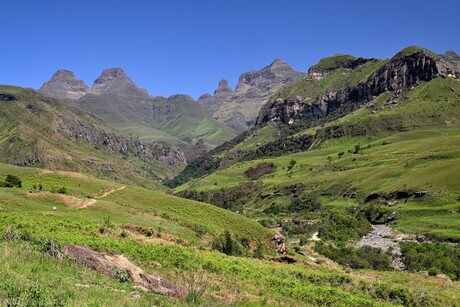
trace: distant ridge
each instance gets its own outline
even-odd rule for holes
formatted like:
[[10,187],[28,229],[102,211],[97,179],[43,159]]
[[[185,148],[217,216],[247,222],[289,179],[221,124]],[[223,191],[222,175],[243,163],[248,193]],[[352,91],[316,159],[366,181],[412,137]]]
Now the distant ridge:
[[209,94],[204,94],[198,99],[198,103],[205,107],[209,114],[218,120],[223,122],[234,129],[239,132],[245,131],[254,125],[256,117],[262,106],[268,99],[272,95],[279,89],[284,86],[292,84],[303,77],[303,73],[295,71],[285,62],[279,59],[275,59],[270,65],[256,71],[256,70],[244,73],[240,76],[238,84],[234,92],[229,86],[226,80],[221,80],[213,96]]

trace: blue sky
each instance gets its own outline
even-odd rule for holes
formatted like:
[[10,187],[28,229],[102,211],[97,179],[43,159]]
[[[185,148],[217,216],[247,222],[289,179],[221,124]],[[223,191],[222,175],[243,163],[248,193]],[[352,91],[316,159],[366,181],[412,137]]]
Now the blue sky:
[[90,86],[103,69],[118,66],[123,68],[133,81],[153,94],[166,96],[178,93],[187,93],[195,98],[206,92],[213,92],[221,78],[226,78],[234,89],[241,73],[268,65],[276,58],[284,59],[296,70],[305,71],[322,57],[339,53],[367,57],[387,58],[406,46],[419,45],[440,53],[450,50],[460,53],[459,19],[460,0],[444,1],[370,1],[288,1],[255,0],[219,1],[204,0],[174,1],[106,0],[94,1],[30,1],[16,0],[2,2],[0,64],[0,83],[38,88],[59,68],[70,69]]

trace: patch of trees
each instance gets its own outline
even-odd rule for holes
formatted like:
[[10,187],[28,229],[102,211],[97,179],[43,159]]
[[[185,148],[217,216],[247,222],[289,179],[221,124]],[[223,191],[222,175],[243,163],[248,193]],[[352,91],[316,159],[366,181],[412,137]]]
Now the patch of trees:
[[453,280],[460,280],[460,246],[446,243],[436,244],[424,243],[420,244],[411,242],[403,242],[399,245],[401,246],[401,251],[404,257],[404,263],[407,269],[414,272],[421,271],[428,271],[429,275],[445,274]]
[[326,211],[321,215],[320,226],[318,232],[321,239],[334,241],[339,246],[344,246],[350,240],[358,240],[372,230],[372,228],[363,211],[349,207],[345,212],[331,211]]
[[254,167],[250,167],[244,174],[252,180],[256,180],[267,174],[273,173],[276,169],[275,165],[273,163],[269,162],[263,162],[265,163],[261,163]]
[[17,176],[8,174],[4,182],[0,182],[0,187],[6,187],[11,188],[16,187],[21,188],[22,186],[22,182]]
[[178,175],[172,179],[165,182],[165,185],[171,188],[174,188],[192,179],[199,178],[212,173],[220,167],[221,158],[213,157],[208,154],[206,154],[196,158],[189,162],[185,169]]
[[256,197],[259,193],[259,188],[256,184],[248,183],[232,188],[227,189],[223,189],[216,191],[200,191],[188,190],[180,192],[176,194],[177,196],[197,201],[209,203],[214,205],[234,212],[243,210],[241,208],[253,198],[251,197]]
[[283,155],[283,154],[299,152],[308,150],[313,143],[314,139],[314,136],[308,135],[300,135],[302,136],[287,138],[281,138],[273,142],[269,143],[257,148],[256,150],[249,152],[243,156],[242,161],[246,161],[253,160],[265,157],[275,157]]
[[258,242],[254,242],[250,243],[250,240],[246,238],[242,238],[231,234],[227,229],[224,232],[214,237],[212,243],[212,249],[223,253],[227,255],[234,256],[252,256],[256,258],[263,258],[263,247],[262,243]]
[[315,247],[315,251],[337,262],[342,265],[355,269],[391,270],[393,270],[392,265],[391,267],[392,259],[390,252],[385,252],[380,249],[367,246],[359,248],[355,248],[347,247],[337,248],[321,241],[316,243]]

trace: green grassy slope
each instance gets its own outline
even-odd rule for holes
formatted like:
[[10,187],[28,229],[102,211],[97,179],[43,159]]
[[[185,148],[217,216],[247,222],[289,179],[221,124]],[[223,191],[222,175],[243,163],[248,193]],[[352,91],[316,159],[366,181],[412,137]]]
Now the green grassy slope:
[[[112,130],[98,119],[85,112],[68,106],[46,96],[26,89],[4,86],[0,86],[0,95],[11,94],[13,99],[0,101],[0,114],[2,118],[0,125],[0,156],[2,162],[23,165],[33,165],[50,169],[85,172],[112,179],[117,178],[122,181],[160,187],[159,182],[155,183],[154,178],[163,178],[174,174],[175,170],[153,159],[148,160],[131,151],[121,152],[111,151],[103,143],[105,137],[119,142],[123,138],[129,142],[129,139]],[[81,129],[79,134],[84,134],[94,139],[93,143],[88,142],[85,138],[71,137],[76,129]]]
[[[206,291],[201,300],[204,305],[306,305],[317,306],[332,305],[367,306],[418,305],[422,304],[441,305],[458,301],[458,282],[446,287],[444,281],[415,274],[379,273],[368,271],[347,272],[332,264],[318,265],[304,257],[300,263],[286,264],[244,257],[230,257],[208,249],[211,236],[227,229],[237,236],[259,240],[269,239],[272,233],[254,222],[239,215],[211,206],[131,186],[121,189],[119,184],[75,173],[53,172],[0,164],[0,175],[13,174],[22,179],[24,188],[0,188],[0,301],[20,304],[109,305],[185,305],[187,298],[171,299],[140,291],[131,283],[120,283],[100,275],[66,258],[54,258],[42,251],[44,239],[51,239],[61,244],[71,243],[123,255],[150,273],[159,273],[177,285],[187,286],[191,276],[197,275],[207,283]],[[76,208],[89,196],[98,200],[94,205],[80,209]],[[19,237],[5,242],[5,235],[16,231]],[[63,186],[67,188],[67,195],[52,192]],[[32,189],[37,182],[43,186],[42,192]],[[131,297],[131,291],[139,291],[140,298]],[[196,229],[196,223],[207,229]],[[50,209],[54,206],[58,207],[55,213]],[[113,192],[104,197],[104,192]]]
[[154,108],[152,124],[155,128],[168,133],[188,143],[195,144],[198,140],[202,140],[214,146],[218,145],[232,138],[237,134],[231,128],[209,116],[203,107],[197,103],[190,97],[186,95],[175,95],[168,98],[157,97],[154,101]]
[[102,118],[107,124],[116,129],[140,138],[143,141],[156,144],[163,144],[174,148],[178,148],[189,152],[198,141],[204,141],[208,146],[213,147],[233,138],[236,134],[231,128],[209,116],[205,110],[189,96],[183,95],[175,95],[168,98],[158,97],[150,99],[107,94],[98,96],[92,95],[86,95],[76,102],[77,106]]
[[[269,231],[258,224],[244,217],[210,205],[187,200],[159,192],[133,186],[124,186],[120,184],[102,180],[76,173],[54,172],[31,168],[24,168],[8,165],[0,164],[0,177],[4,178],[8,174],[14,174],[22,180],[23,189],[2,189],[0,195],[0,205],[3,217],[15,224],[23,223],[37,226],[52,216],[53,220],[82,221],[86,222],[87,229],[97,229],[99,223],[108,217],[115,223],[131,224],[162,231],[173,237],[191,242],[199,242],[226,229],[239,236],[263,241],[264,236],[270,236]],[[88,199],[96,199],[97,203],[84,209],[79,209]],[[56,226],[51,223],[39,230],[44,233],[50,232]],[[69,232],[65,231],[59,238],[67,241]],[[62,186],[67,190],[65,195],[57,193]],[[58,211],[50,215],[52,206],[57,206]],[[114,192],[107,196],[103,194],[110,191]],[[40,184],[43,191],[37,190]],[[30,219],[25,217],[30,214]]]
[[[176,192],[190,190],[216,192],[223,188],[228,189],[252,182],[261,185],[259,199],[246,205],[244,213],[261,218],[267,215],[263,212],[273,203],[279,203],[282,207],[291,201],[288,195],[281,195],[280,191],[301,185],[301,191],[320,194],[325,206],[348,205],[354,206],[372,193],[391,198],[398,191],[428,191],[430,196],[420,199],[411,198],[393,208],[400,214],[394,223],[397,228],[412,233],[426,233],[442,239],[460,240],[460,204],[457,199],[460,195],[460,182],[456,175],[459,171],[460,133],[460,82],[451,78],[443,79],[439,78],[423,84],[396,99],[396,105],[388,105],[390,98],[387,93],[375,98],[375,108],[363,107],[344,117],[300,132],[290,138],[295,138],[304,135],[316,135],[316,140],[309,151],[283,155],[279,157],[259,159],[235,163],[219,169],[209,176],[191,181],[177,188]],[[262,162],[270,162],[275,165],[276,171],[261,178],[255,182],[244,174],[250,168],[256,166]],[[236,147],[241,151],[258,150],[250,139]],[[266,126],[254,136],[255,140],[264,135],[264,130],[273,128]],[[292,169],[288,169],[291,159],[297,163]],[[342,131],[338,139],[331,131]],[[357,144],[360,149],[354,153]]]

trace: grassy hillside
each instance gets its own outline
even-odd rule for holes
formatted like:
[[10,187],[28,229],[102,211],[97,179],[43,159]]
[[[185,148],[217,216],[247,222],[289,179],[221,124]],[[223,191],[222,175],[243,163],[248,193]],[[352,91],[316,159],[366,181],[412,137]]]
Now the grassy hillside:
[[199,142],[205,142],[205,148],[212,148],[232,138],[237,134],[231,128],[209,116],[203,108],[190,97],[185,95],[175,95],[168,98],[161,97],[151,98],[139,98],[127,96],[110,94],[102,95],[86,95],[75,103],[75,105],[100,117],[109,125],[118,130],[139,138],[145,142],[156,144],[162,144],[188,152],[193,151],[194,146]]
[[[8,174],[13,174],[22,180],[22,189],[11,189],[5,188],[1,190],[0,201],[4,217],[14,224],[25,223],[32,225],[38,225],[50,218],[50,213],[58,220],[76,220],[85,221],[88,230],[97,228],[102,221],[108,217],[115,223],[133,224],[148,228],[155,232],[163,232],[174,238],[185,240],[189,242],[201,242],[205,237],[219,233],[222,229],[226,229],[242,237],[247,237],[256,240],[262,240],[264,235],[269,234],[268,230],[246,218],[210,205],[187,200],[173,196],[166,195],[162,192],[101,180],[78,173],[56,172],[31,168],[24,168],[2,164],[0,168],[0,178],[4,178]],[[56,226],[51,223],[39,230],[45,234]],[[70,229],[60,235],[62,241],[79,234],[69,235]],[[58,208],[57,212],[50,212],[53,205]],[[65,194],[59,192],[61,188],[65,188]],[[95,205],[92,204],[89,200],[96,200]],[[30,214],[30,220],[25,217]]]
[[231,128],[209,116],[206,112],[204,108],[187,95],[175,95],[168,98],[158,97],[154,99],[153,106],[153,114],[152,123],[153,127],[177,137],[181,140],[193,144],[200,140],[213,145],[213,147],[233,138],[237,134]]
[[146,157],[141,151],[147,152],[138,141],[122,135],[108,127],[98,119],[85,112],[68,106],[46,96],[27,89],[5,86],[0,86],[0,94],[5,98],[0,101],[0,114],[2,118],[0,125],[0,156],[2,162],[20,165],[32,165],[49,169],[84,172],[107,178],[128,182],[159,187],[158,179],[170,176],[176,173],[174,169],[153,159],[154,149],[151,157]]
[[[0,283],[0,299],[11,304],[48,305],[52,304],[103,305],[180,305],[199,300],[206,305],[322,305],[373,306],[410,305],[443,305],[458,301],[458,283],[447,286],[445,281],[416,274],[382,273],[367,271],[346,272],[332,263],[316,264],[306,257],[299,257],[300,263],[288,264],[245,257],[230,257],[218,252],[209,250],[209,241],[224,230],[230,230],[232,236],[259,241],[269,239],[272,233],[256,223],[237,214],[211,206],[144,189],[101,180],[80,174],[48,171],[0,164],[0,178],[7,174],[13,174],[22,180],[22,188],[0,188],[0,268],[2,279]],[[141,291],[131,282],[124,283],[103,276],[67,258],[56,258],[47,253],[50,240],[59,244],[79,244],[98,250],[123,255],[149,273],[157,273],[179,286],[191,287],[191,279],[204,281],[206,290],[203,295],[188,295],[175,299]],[[93,199],[97,201],[84,207],[85,202]],[[64,187],[67,194],[56,193]],[[195,225],[205,226],[204,230]],[[58,211],[51,210],[54,205]]]
[[[340,208],[357,206],[372,194],[392,200],[396,198],[399,191],[427,191],[427,195],[421,199],[411,196],[392,208],[384,211],[396,210],[399,216],[393,224],[396,228],[406,232],[418,234],[422,233],[444,240],[460,241],[460,204],[457,199],[460,195],[460,183],[457,179],[459,161],[460,111],[460,81],[439,78],[423,84],[398,98],[397,102],[389,104],[391,100],[386,93],[374,99],[375,108],[363,107],[347,116],[300,132],[289,137],[293,139],[303,135],[315,136],[315,140],[309,151],[283,155],[279,157],[258,159],[236,163],[201,179],[191,181],[177,188],[175,192],[198,191],[214,193],[224,189],[231,189],[249,184],[256,186],[256,195],[243,206],[244,214],[261,218],[265,218],[269,208],[275,204],[281,213],[288,214],[287,207],[293,195],[317,194],[325,207]],[[237,146],[235,150],[257,150],[256,142],[261,146],[266,133],[272,129],[270,125],[257,132],[252,138]],[[275,171],[262,177],[256,181],[250,179],[245,173],[249,168],[254,168],[262,162],[274,164]],[[290,167],[291,161],[296,162]]]

